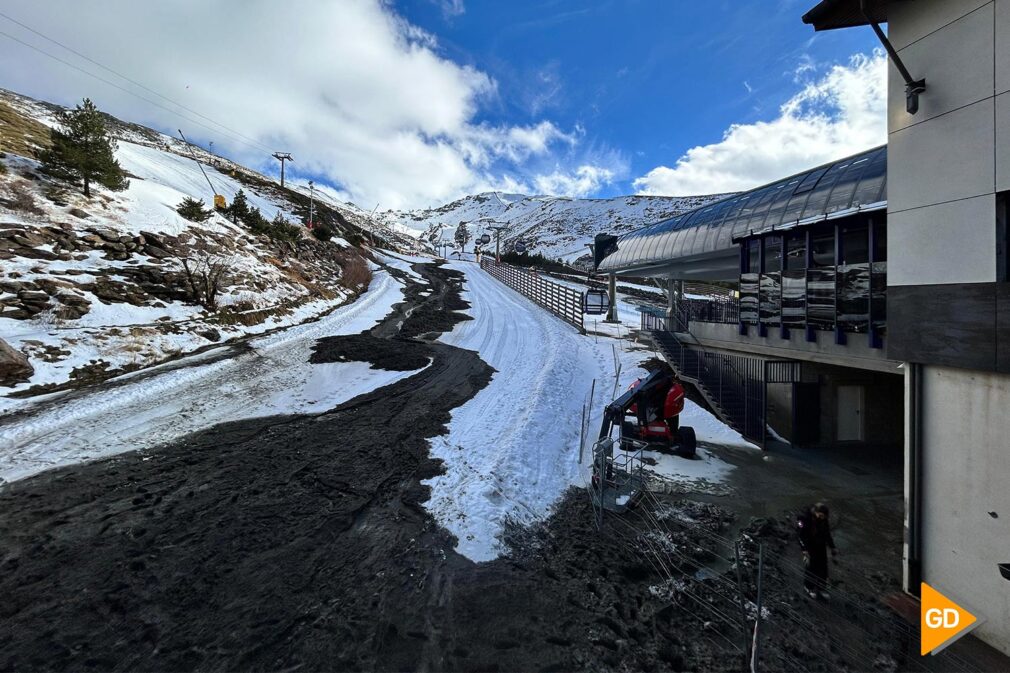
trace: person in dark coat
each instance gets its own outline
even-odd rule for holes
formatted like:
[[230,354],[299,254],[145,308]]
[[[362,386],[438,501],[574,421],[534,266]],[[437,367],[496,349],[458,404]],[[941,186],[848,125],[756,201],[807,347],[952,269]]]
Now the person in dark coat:
[[833,556],[838,554],[830,531],[829,508],[823,502],[817,504],[800,513],[797,519],[797,526],[805,570],[804,587],[811,598],[821,597],[827,601],[828,561],[827,551],[830,547]]

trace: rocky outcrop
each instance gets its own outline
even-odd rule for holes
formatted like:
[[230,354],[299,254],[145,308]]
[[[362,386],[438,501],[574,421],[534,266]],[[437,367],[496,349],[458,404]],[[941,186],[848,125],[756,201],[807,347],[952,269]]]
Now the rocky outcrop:
[[34,375],[34,369],[25,355],[0,339],[0,386],[12,386],[29,380]]

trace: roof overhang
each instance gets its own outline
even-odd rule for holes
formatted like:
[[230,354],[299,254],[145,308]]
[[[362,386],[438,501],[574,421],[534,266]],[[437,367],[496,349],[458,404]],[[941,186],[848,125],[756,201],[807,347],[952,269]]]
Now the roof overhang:
[[[822,0],[818,4],[803,15],[802,19],[804,23],[812,25],[816,31],[828,30],[868,25],[870,21],[863,12],[861,0]],[[886,23],[888,19],[888,6],[892,0],[865,0],[866,10],[870,20],[876,23]]]

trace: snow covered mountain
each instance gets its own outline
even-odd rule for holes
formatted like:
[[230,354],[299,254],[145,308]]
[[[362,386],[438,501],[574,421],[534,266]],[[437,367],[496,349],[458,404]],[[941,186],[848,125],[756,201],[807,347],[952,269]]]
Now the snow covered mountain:
[[[354,207],[317,195],[315,221],[327,221],[336,234],[324,242],[301,226],[254,228],[214,211],[201,221],[186,220],[176,209],[186,197],[210,203],[216,192],[232,203],[239,189],[268,222],[279,216],[289,223],[301,223],[308,213],[308,195],[299,189],[285,188],[257,172],[150,129],[109,117],[105,123],[118,142],[116,157],[128,176],[128,188],[117,192],[95,186],[92,197],[40,170],[39,150],[48,145],[59,107],[0,90],[0,386],[20,396],[84,386],[206,347],[314,319],[355,298],[369,284],[370,246],[409,250],[418,242],[393,231]],[[9,395],[0,395],[0,412],[19,403]]]
[[436,208],[407,211],[384,211],[375,216],[389,227],[417,231],[422,239],[429,242],[452,241],[459,222],[467,222],[470,235],[475,238],[484,233],[494,234],[486,227],[499,224],[508,227],[503,233],[502,244],[509,247],[520,238],[530,251],[571,262],[588,254],[586,246],[599,233],[621,234],[706,204],[726,195],[693,196],[688,197],[630,196],[602,199],[575,199],[563,197],[537,196],[490,192],[465,197]]

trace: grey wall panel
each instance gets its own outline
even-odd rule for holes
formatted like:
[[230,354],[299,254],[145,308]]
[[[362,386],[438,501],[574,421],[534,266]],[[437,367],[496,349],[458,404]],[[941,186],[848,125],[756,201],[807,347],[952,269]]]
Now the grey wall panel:
[[1000,94],[1010,91],[1010,4],[1003,0],[995,3],[995,12],[994,16],[995,26],[994,48],[995,56],[995,93]]
[[914,41],[919,40],[979,8],[992,4],[992,0],[917,0],[913,2],[894,2],[889,5],[888,24],[889,38],[896,49],[902,49]]
[[893,131],[926,121],[937,116],[993,96],[994,41],[993,6],[989,5],[959,19],[941,31],[929,34],[898,53],[914,77],[927,79],[927,91],[919,99],[919,111],[914,115],[907,114],[905,107],[905,84],[893,63],[889,63],[888,90],[889,131]]
[[974,198],[889,214],[887,234],[889,257],[889,285],[912,285],[996,281],[995,200],[991,194]]
[[888,155],[889,167],[888,206],[889,213],[970,197],[992,192],[995,178],[993,143],[994,133],[994,100],[987,99],[941,116],[892,133],[889,137]]

